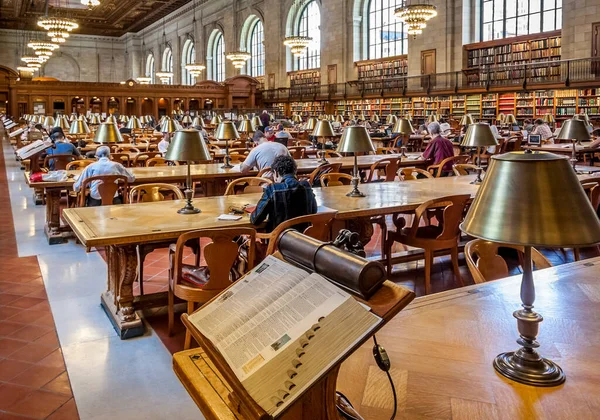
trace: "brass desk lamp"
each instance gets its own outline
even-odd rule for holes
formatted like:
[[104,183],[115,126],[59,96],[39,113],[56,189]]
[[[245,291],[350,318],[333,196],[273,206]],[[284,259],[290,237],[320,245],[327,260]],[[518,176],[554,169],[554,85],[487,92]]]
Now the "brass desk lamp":
[[398,119],[393,128],[392,132],[396,134],[400,134],[401,140],[402,141],[401,146],[401,150],[402,152],[401,157],[406,157],[405,150],[406,150],[405,141],[409,140],[411,135],[414,133],[414,129],[411,123],[408,119],[404,118]]
[[330,121],[326,120],[319,120],[316,125],[312,134],[315,137],[323,139],[322,142],[322,147],[321,154],[320,158],[318,162],[322,164],[329,163],[325,157],[325,148],[326,138],[335,137],[335,133],[332,126]]
[[366,127],[362,126],[349,126],[344,132],[336,151],[343,153],[353,153],[354,157],[354,162],[352,184],[353,188],[351,192],[346,195],[349,197],[363,197],[366,195],[359,191],[358,186],[360,180],[359,175],[357,157],[357,153],[375,152],[375,148],[372,142]]
[[236,140],[240,138],[240,136],[233,122],[231,121],[225,121],[219,124],[215,132],[215,138],[219,140],[224,140],[226,144],[226,154],[224,160],[224,164],[221,168],[231,168],[234,166],[230,164],[231,159],[229,153],[229,140]]
[[468,147],[475,147],[477,151],[477,177],[471,184],[482,184],[481,174],[482,172],[481,159],[481,148],[492,146],[497,146],[498,142],[495,137],[489,125],[484,123],[470,124],[466,133],[461,142],[461,146]]
[[563,124],[556,139],[563,140],[570,140],[572,143],[572,153],[571,162],[573,170],[577,172],[576,168],[577,160],[577,155],[576,144],[580,145],[583,140],[587,141],[591,140],[591,136],[583,119],[574,119],[566,120]]

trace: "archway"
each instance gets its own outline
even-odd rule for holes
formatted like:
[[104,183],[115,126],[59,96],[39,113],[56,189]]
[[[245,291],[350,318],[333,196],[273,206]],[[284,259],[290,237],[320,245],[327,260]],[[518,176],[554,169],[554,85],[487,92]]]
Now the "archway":
[[71,112],[80,115],[84,115],[86,112],[86,108],[84,99],[77,96],[71,100]]
[[90,109],[93,114],[98,114],[102,113],[102,100],[98,97],[93,96],[90,101]]
[[195,99],[191,99],[189,102],[189,108],[190,114],[192,114],[197,115],[200,108],[200,105],[199,100]]
[[53,105],[52,107],[54,116],[59,115],[64,115],[65,113],[65,104],[64,100],[60,99],[57,99],[53,101]]
[[108,114],[111,115],[119,115],[120,113],[119,100],[114,97],[110,97],[108,101]]
[[160,98],[158,102],[158,116],[159,118],[165,115],[168,115],[169,109],[168,111],[169,105],[169,100],[164,98]]

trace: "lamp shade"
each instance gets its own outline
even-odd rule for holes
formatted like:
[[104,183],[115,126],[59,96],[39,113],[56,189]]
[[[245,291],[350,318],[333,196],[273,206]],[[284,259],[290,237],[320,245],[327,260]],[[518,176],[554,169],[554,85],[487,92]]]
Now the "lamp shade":
[[100,116],[94,114],[89,122],[91,124],[98,125],[102,123]]
[[110,123],[112,123],[117,124],[117,118],[115,116],[111,115],[106,118],[105,122]]
[[394,125],[392,132],[397,134],[408,135],[413,134],[414,130],[411,123],[408,119],[402,118],[398,119]]
[[390,113],[387,117],[386,122],[387,125],[391,125],[396,123],[397,121],[397,117],[395,115],[391,114]]
[[585,123],[589,124],[590,122],[588,114],[584,113],[582,113],[575,116],[575,119],[584,121]]
[[507,154],[492,156],[490,166],[484,181],[477,194],[461,227],[464,232],[475,237],[491,241],[525,246],[558,247],[574,247],[592,245],[600,242],[600,222],[592,206],[568,160],[550,153],[536,153],[512,152]]
[[184,124],[191,124],[193,122],[192,118],[188,115],[186,115],[182,118],[181,122]]
[[219,123],[223,122],[223,118],[219,115],[217,115],[217,119]]
[[55,119],[51,116],[46,116],[42,124],[46,127],[50,127],[54,126],[55,122]]
[[258,130],[262,125],[262,123],[259,116],[254,116],[251,121],[252,122],[253,130],[254,131]]
[[71,114],[70,118],[69,116],[69,121],[72,123],[76,121],[77,120],[77,116],[75,114]]
[[69,134],[86,134],[90,133],[90,130],[85,120],[81,117],[80,118],[73,122],[70,127],[69,132]]
[[302,121],[303,121],[301,116],[297,114],[293,116],[292,121],[295,123],[302,123]]
[[64,130],[66,130],[70,129],[70,125],[68,119],[68,117],[64,116],[58,116],[54,124],[54,127],[59,127]]
[[212,117],[211,121],[211,125],[215,126],[219,124],[219,120],[217,116],[216,115]]
[[318,121],[316,118],[312,117],[310,117],[307,122],[305,128],[306,131],[310,131],[314,130],[316,126]]
[[498,145],[498,142],[495,137],[489,125],[484,123],[477,123],[469,125],[469,126],[463,139],[460,146],[473,147],[485,147]]
[[431,114],[428,116],[427,123],[430,124],[434,122],[438,122],[438,120],[437,115],[433,114]]
[[174,120],[173,120],[168,117],[167,116],[161,124],[160,129],[161,133],[172,133],[177,132],[178,128]]
[[566,140],[575,140],[579,141],[590,140],[591,138],[590,134],[587,128],[585,121],[578,119],[571,119],[564,122],[558,134],[557,139]]
[[515,116],[512,114],[508,114],[507,116],[506,114],[505,124],[517,124],[517,122]]
[[549,113],[546,113],[543,117],[543,121],[548,124],[550,124],[555,123],[555,119],[553,115]]
[[344,121],[344,117],[342,115],[338,114],[336,118],[336,121],[340,123],[343,123]]
[[127,124],[126,128],[131,129],[141,129],[142,127],[142,125],[140,121],[136,116],[132,116],[127,123]]
[[205,126],[205,124],[203,118],[197,116],[193,118],[192,125],[192,126],[196,127],[198,126],[204,128]]
[[335,131],[334,131],[330,121],[326,120],[321,120],[319,121],[318,121],[312,133],[313,136],[320,137],[334,137],[336,136]]
[[506,115],[503,113],[499,113],[497,117],[498,123],[499,121],[502,125],[504,123],[506,119]]
[[252,131],[251,123],[249,120],[245,119],[239,123],[238,130],[238,132],[247,133],[251,131]]
[[380,119],[378,115],[377,114],[373,114],[371,120],[374,122],[380,122]]
[[215,131],[214,137],[219,140],[232,140],[239,139],[240,136],[233,122],[231,121],[225,121],[220,123]]
[[471,115],[470,114],[466,114],[462,116],[460,123],[461,126],[467,126],[475,123]]
[[350,152],[354,153],[365,152],[373,152],[376,150],[372,142],[366,127],[362,126],[351,126],[346,128],[341,138],[337,148],[337,152]]
[[196,161],[211,160],[212,158],[204,141],[203,140],[199,131],[194,129],[186,129],[182,130],[176,131],[165,155],[165,159],[176,161]]
[[93,141],[96,143],[120,143],[124,141],[118,129],[116,124],[112,123],[101,123],[96,131],[95,136]]

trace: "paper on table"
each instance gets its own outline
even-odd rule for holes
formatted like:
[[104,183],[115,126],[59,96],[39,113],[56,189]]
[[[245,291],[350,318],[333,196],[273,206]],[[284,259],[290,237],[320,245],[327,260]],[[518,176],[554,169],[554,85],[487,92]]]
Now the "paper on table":
[[[303,334],[321,318],[327,316],[348,299],[353,298],[317,274],[310,274],[269,255],[259,266],[229,289],[218,299],[207,305],[190,317],[190,321],[216,346],[241,382],[250,376]],[[284,309],[287,316],[282,316]],[[288,316],[293,312],[295,317]]]
[[241,215],[223,214],[221,214],[218,218],[218,220],[225,221],[236,221],[241,219],[242,217]]

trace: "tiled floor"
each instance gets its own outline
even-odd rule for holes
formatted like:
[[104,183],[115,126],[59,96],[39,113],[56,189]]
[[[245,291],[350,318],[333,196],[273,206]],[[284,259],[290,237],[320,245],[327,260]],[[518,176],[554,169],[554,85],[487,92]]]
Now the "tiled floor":
[[[7,199],[0,201],[0,258],[2,265],[0,272],[0,419],[75,419],[79,418],[62,354],[38,262],[36,257],[18,258],[16,240],[10,203]],[[0,197],[8,197],[7,181],[4,161],[0,155]]]

